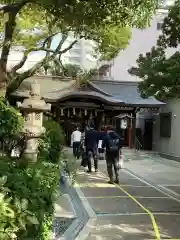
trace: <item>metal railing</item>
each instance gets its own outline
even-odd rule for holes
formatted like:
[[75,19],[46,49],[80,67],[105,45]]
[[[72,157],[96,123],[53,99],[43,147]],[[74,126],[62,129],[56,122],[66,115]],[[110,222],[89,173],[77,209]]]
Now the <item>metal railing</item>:
[[143,146],[137,137],[135,137],[135,149],[136,151],[140,151],[143,147]]

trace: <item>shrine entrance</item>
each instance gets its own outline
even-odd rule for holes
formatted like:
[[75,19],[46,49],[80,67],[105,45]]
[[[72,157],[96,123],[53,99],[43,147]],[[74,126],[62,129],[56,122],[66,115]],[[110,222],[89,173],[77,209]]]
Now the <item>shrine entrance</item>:
[[52,104],[52,113],[55,117],[58,122],[63,126],[66,136],[66,142],[69,146],[71,142],[71,135],[77,126],[83,131],[86,125],[92,122],[97,130],[101,130],[101,128],[107,125],[113,125],[116,130],[124,139],[124,146],[127,146],[131,148],[135,148],[138,143],[138,148],[142,147],[141,141],[138,137],[136,126],[136,116],[140,109],[152,109],[152,107],[148,107],[144,105],[139,106],[138,104],[128,104],[123,101],[119,98],[117,99],[98,89],[96,89],[96,92],[91,89],[80,89],[77,91],[75,90],[62,93]]
[[[57,103],[53,105],[54,113],[56,116],[57,121],[61,124],[65,132],[66,136],[66,142],[69,146],[71,142],[71,133],[76,129],[77,125],[83,133],[85,127],[91,123],[94,125],[96,130],[100,131],[103,126],[109,125],[113,125],[116,130],[118,130],[119,120],[115,117],[121,114],[125,114],[130,115],[134,109],[134,108],[126,106],[120,106],[120,104],[110,102],[103,98],[98,96],[77,95],[78,97],[73,96],[73,92],[71,95],[65,98],[66,99],[61,98],[61,101],[55,102]],[[133,139],[128,139],[129,143]]]
[[[64,119],[62,119],[61,118],[60,123],[64,130],[66,138],[66,144],[69,146],[71,143],[71,135],[74,130],[78,127],[81,132],[83,132],[85,128],[85,126],[89,124],[90,122],[94,123],[95,127],[96,127],[96,125],[94,122],[94,119],[93,119],[90,121],[87,115],[85,118],[85,116],[81,117],[77,115],[72,115],[68,117],[64,117]],[[69,109],[70,112],[73,109]]]

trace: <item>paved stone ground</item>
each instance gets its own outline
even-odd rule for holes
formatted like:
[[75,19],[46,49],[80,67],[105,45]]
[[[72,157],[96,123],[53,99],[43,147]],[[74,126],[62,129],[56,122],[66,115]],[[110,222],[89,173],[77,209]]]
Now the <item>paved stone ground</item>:
[[[140,154],[137,154],[136,160],[133,160],[125,163],[125,168],[140,176],[147,180],[164,189],[170,193],[177,195],[178,196],[180,200],[180,178],[179,176],[180,162],[175,161],[166,159],[150,153],[145,155],[149,155],[150,157],[145,160],[142,160],[141,152]],[[135,151],[131,150],[125,149],[125,154],[130,155],[136,155]],[[138,159],[138,155],[140,155],[141,160]]]
[[180,220],[180,202],[178,202],[143,182],[122,170],[120,176],[120,188],[116,185],[110,185],[107,183],[106,170],[103,160],[100,164],[100,172],[89,175],[83,171],[79,172],[77,180],[86,198],[97,215],[97,219],[96,226],[92,227],[91,232],[87,239],[92,240],[110,239],[113,240],[120,239],[133,240],[158,239],[153,226],[150,214],[146,213],[149,211],[153,214],[162,239],[180,239],[180,230],[179,226]]

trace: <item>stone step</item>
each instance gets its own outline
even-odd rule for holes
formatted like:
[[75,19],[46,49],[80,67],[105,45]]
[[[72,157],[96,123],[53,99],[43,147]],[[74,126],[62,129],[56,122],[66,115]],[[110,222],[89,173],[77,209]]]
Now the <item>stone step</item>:
[[[61,239],[61,237],[67,230],[76,218],[76,213],[72,203],[69,195],[68,194],[64,194],[60,196],[59,196],[55,204],[54,205],[54,212],[53,231],[53,235],[52,240]],[[64,239],[63,236],[62,239]]]
[[60,196],[59,196],[54,206],[54,216],[57,217],[76,218],[76,214],[72,203],[70,198],[68,194],[64,194]]

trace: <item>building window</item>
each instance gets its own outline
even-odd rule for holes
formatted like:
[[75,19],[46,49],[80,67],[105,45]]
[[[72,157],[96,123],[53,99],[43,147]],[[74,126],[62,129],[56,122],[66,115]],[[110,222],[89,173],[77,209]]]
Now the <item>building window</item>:
[[158,22],[157,25],[157,30],[161,30],[162,28],[163,23],[162,22]]
[[171,123],[172,113],[163,113],[161,114],[160,115],[160,137],[169,138],[171,137]]

